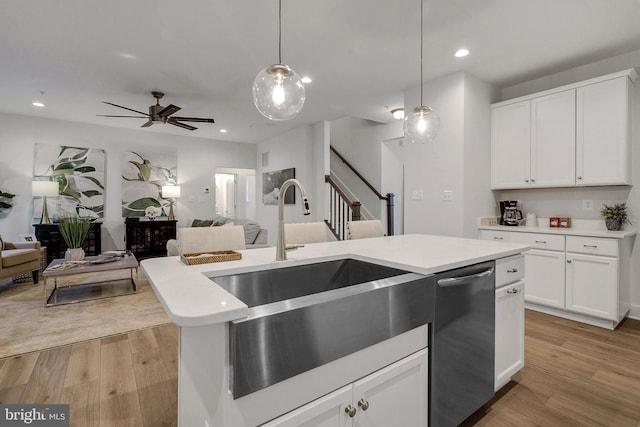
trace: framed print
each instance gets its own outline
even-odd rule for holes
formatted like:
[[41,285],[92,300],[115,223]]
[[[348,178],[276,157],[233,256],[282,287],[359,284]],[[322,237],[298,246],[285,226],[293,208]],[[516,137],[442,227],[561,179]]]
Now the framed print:
[[36,242],[37,240],[36,235],[32,233],[28,233],[26,234],[21,234],[20,237],[21,241],[24,242]]
[[[295,178],[295,168],[290,168],[277,171],[263,173],[263,204],[278,204],[279,193],[282,185],[286,180]],[[287,204],[295,204],[295,185],[286,191],[284,203]]]

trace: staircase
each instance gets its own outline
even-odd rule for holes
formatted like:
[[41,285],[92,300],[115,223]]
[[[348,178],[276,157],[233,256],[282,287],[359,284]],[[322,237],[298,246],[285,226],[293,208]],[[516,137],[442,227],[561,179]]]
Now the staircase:
[[[362,219],[361,212],[362,204],[358,201],[353,201],[330,175],[325,175],[325,181],[330,187],[330,200],[329,205],[330,209],[329,218],[325,222],[337,240],[345,240],[347,237],[346,223],[350,221],[358,221]],[[388,193],[385,197],[377,190],[345,159],[335,148],[331,146],[331,150],[355,175],[361,181],[382,201],[386,201],[386,213],[387,235],[394,235],[394,193]]]

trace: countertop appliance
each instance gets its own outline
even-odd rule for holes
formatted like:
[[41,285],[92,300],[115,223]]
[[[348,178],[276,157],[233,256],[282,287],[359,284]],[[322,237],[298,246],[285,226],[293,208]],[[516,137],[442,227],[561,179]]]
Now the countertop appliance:
[[495,321],[495,261],[489,261],[441,273],[436,275],[435,306],[435,317],[432,330],[433,336],[431,349],[430,386],[429,394],[431,398],[429,425],[440,427],[457,426],[494,396]]
[[515,200],[504,200],[500,202],[501,218],[502,222],[501,225],[514,226],[518,226],[523,218],[522,211],[520,206],[520,202]]

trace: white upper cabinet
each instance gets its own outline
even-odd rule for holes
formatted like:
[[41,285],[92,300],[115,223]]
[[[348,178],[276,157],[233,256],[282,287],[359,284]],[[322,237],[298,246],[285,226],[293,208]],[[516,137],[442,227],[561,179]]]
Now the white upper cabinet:
[[492,173],[492,189],[531,188],[609,185],[631,185],[631,158],[630,105],[632,83],[638,78],[635,69],[625,71],[499,103],[492,105],[491,143]]
[[631,158],[630,129],[630,83],[627,77],[618,78],[577,88],[577,106],[576,173],[576,185],[609,185],[631,184],[630,162]]
[[530,182],[532,186],[567,186],[575,184],[575,90],[569,90],[537,98],[531,100],[531,173]]
[[492,170],[492,188],[518,188],[528,186],[530,175],[530,142],[531,138],[530,131],[531,116],[530,101],[525,101],[506,105],[502,107],[492,109],[491,144]]

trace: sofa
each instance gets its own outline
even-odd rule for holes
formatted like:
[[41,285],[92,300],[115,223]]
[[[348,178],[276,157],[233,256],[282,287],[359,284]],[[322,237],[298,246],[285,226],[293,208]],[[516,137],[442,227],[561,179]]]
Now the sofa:
[[[245,248],[250,249],[264,247],[268,247],[268,230],[260,227],[260,225],[253,220],[245,219],[231,218],[217,215],[210,219],[194,219],[190,228],[200,228],[201,234],[206,235],[201,238],[205,241],[214,237],[216,232],[208,233],[201,228],[211,227],[216,228],[221,227],[242,226],[243,230]],[[181,229],[177,230],[178,239],[169,239],[166,244],[168,256],[176,256],[183,252],[180,248],[179,238]],[[234,242],[234,248],[228,247],[223,249],[241,249]],[[219,250],[211,248],[206,250]],[[185,235],[194,233],[184,233]]]
[[4,242],[0,239],[0,274],[0,279],[4,279],[12,277],[22,273],[32,273],[33,283],[37,284],[39,279],[40,259],[40,242]]

